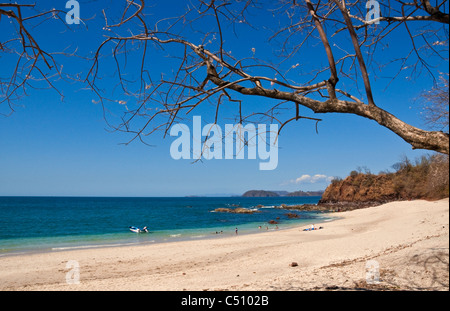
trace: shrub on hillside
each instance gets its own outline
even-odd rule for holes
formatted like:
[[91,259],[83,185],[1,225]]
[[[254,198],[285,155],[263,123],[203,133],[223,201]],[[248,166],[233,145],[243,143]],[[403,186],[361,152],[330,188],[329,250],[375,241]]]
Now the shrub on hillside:
[[362,170],[356,171],[352,171],[348,177],[343,180],[340,178],[335,178],[327,189],[322,197],[322,202],[383,202],[397,200],[428,199],[432,200],[444,198],[449,196],[449,157],[441,154],[436,154],[421,157],[413,161],[404,156],[400,162],[393,165],[395,172],[384,171],[378,175],[371,174],[367,168],[363,174]]

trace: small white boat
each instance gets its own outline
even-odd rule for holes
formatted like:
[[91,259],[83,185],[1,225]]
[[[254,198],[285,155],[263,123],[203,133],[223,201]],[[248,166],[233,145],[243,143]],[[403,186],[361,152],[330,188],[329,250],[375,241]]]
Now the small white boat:
[[130,231],[137,233],[147,233],[149,232],[147,228],[148,227],[145,227],[141,229],[137,227],[133,226],[131,226],[129,227]]

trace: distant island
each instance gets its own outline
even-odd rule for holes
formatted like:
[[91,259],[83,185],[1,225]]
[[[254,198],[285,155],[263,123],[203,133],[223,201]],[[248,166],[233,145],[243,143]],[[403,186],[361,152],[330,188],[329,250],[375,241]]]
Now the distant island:
[[301,197],[322,196],[324,192],[325,191],[309,191],[305,192],[300,190],[292,192],[282,191],[276,191],[256,190],[251,190],[246,192],[241,196],[244,197]]

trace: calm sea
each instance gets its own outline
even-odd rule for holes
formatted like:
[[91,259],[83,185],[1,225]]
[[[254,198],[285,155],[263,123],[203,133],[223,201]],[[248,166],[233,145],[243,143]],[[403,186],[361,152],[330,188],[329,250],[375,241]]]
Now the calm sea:
[[[302,217],[298,219],[289,219],[286,214],[287,210],[272,208],[284,204],[288,205],[303,204],[316,204],[321,197],[292,197],[258,198],[228,197],[215,198],[207,197],[185,198],[128,198],[58,197],[0,197],[0,256],[13,253],[40,251],[54,251],[71,249],[164,242],[235,235],[235,228],[238,228],[238,233],[243,234],[275,229],[275,225],[267,224],[271,220],[277,220],[279,230],[297,225],[313,223],[329,219],[326,214],[314,212],[295,212]],[[238,207],[258,209],[259,213],[249,214],[217,213],[212,210],[222,207]],[[146,227],[150,229],[149,233],[136,234],[129,230],[129,226]]]

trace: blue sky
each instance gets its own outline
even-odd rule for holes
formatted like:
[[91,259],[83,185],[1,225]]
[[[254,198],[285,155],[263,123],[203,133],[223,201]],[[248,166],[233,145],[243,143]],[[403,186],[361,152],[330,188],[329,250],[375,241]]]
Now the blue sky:
[[[365,166],[375,173],[388,169],[404,155],[414,158],[429,152],[413,149],[399,137],[374,122],[357,116],[333,114],[316,116],[307,110],[302,110],[306,116],[323,118],[316,134],[314,122],[301,120],[284,128],[279,140],[278,167],[271,171],[262,171],[258,169],[259,160],[213,160],[194,163],[188,160],[172,160],[169,150],[174,137],[163,138],[157,134],[150,137],[152,148],[137,141],[127,145],[122,144],[133,138],[130,134],[111,132],[104,121],[101,106],[93,103],[97,97],[79,86],[58,81],[57,85],[64,93],[64,102],[53,90],[30,90],[28,96],[21,99],[14,113],[7,117],[0,116],[0,195],[85,196],[171,196],[239,194],[252,189],[304,191],[325,189],[331,177],[336,176],[344,177],[359,166]],[[427,77],[411,81],[405,76],[400,75],[386,91],[386,79],[372,80],[376,103],[401,119],[416,126],[424,127],[420,115],[420,105],[416,100],[422,91],[431,88],[432,82]],[[35,35],[50,49],[61,43],[89,52],[101,42],[102,7],[114,5],[112,1],[81,1],[81,18],[94,17],[86,22],[88,29],[75,25],[70,31],[45,23]],[[259,46],[259,37],[229,46],[235,53],[250,51],[253,46],[262,58],[271,58],[270,52]],[[175,14],[173,7],[164,2],[155,5],[153,18]],[[409,44],[401,34],[394,32],[392,36],[392,46],[385,53],[389,57],[395,54],[395,45]],[[263,98],[245,98],[245,105],[264,105],[271,102]],[[162,64],[153,64],[149,59],[149,67],[156,75],[166,70]],[[322,47],[318,47],[310,52],[323,63]],[[0,61],[7,69],[7,56],[0,55]],[[197,111],[188,118],[206,113],[206,109]],[[68,69],[78,68],[78,63],[75,59]],[[0,22],[0,27],[8,27],[4,18]],[[80,66],[78,70],[84,74],[88,68]],[[64,10],[64,1],[60,1],[60,8]],[[185,7],[181,4],[175,7],[181,10]],[[61,38],[66,38],[68,42],[61,42]],[[41,2],[51,6],[50,1]],[[112,65],[106,61],[105,66]]]

